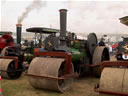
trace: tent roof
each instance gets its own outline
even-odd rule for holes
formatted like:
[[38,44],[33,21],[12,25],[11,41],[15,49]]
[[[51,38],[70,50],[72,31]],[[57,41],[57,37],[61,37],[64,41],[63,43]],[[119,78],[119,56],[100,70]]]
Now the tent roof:
[[119,19],[121,23],[126,25],[127,27],[128,25],[128,16],[124,16],[126,17],[119,18]]

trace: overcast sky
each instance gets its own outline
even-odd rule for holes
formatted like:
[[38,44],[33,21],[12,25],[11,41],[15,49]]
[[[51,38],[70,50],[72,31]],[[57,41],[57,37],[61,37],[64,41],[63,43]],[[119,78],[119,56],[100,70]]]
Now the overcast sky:
[[118,33],[127,34],[128,32],[128,27],[120,23],[119,18],[126,16],[128,16],[128,1],[119,1],[105,0],[107,1],[99,0],[101,1],[93,0],[67,0],[57,0],[59,1],[51,0],[37,0],[39,1],[37,5],[34,5],[33,3],[34,8],[30,7],[32,4],[33,0],[1,0],[1,9],[0,16],[1,14],[0,27],[0,31],[10,31],[15,32],[16,30],[16,25],[18,21],[18,18],[22,17],[23,13],[27,12],[26,11],[26,8],[31,8],[29,11],[29,12],[23,19],[21,23],[23,26],[23,31],[24,33],[26,28],[37,26],[40,27],[47,27],[58,28],[59,30],[59,9],[64,8],[68,9],[67,16],[67,30],[69,31],[88,34],[88,33],[93,32],[94,32],[97,34],[115,33],[118,34]]

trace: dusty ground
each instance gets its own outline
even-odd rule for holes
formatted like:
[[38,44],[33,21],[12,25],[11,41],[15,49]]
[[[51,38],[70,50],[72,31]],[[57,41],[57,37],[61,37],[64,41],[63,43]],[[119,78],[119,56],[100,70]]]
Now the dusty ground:
[[94,77],[90,77],[89,75],[89,77],[76,79],[73,84],[71,90],[68,90],[70,91],[63,93],[65,94],[54,92],[48,91],[35,89],[32,87],[31,86],[27,80],[27,76],[23,75],[20,79],[16,80],[7,80],[3,79],[2,82],[2,89],[4,96],[97,96],[99,95],[95,92],[94,92],[93,88],[96,83],[99,82],[99,79]]
[[[99,96],[99,94],[95,92],[94,91],[93,89],[95,84],[99,82],[99,78],[97,78],[93,76],[87,76],[83,78],[78,78],[74,80],[72,87],[69,91],[62,94],[63,93],[60,93],[49,91],[36,89],[32,87],[29,83],[27,79],[27,75],[26,77],[24,74],[17,80],[10,80],[2,79],[1,83],[2,87],[2,91],[4,96]],[[115,60],[114,56],[113,58],[112,56],[111,60]]]

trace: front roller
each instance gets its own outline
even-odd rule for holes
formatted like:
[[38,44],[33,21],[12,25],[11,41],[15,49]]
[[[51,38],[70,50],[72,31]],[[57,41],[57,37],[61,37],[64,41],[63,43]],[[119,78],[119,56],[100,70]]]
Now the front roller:
[[11,55],[8,55],[9,52],[13,52],[12,49],[12,47],[10,46],[8,46],[6,47],[1,51],[0,56],[1,54],[0,59],[0,69],[2,78],[11,79],[17,79],[21,76],[23,69],[22,71],[22,67],[20,63],[22,62],[19,63],[19,61],[18,56],[13,55],[15,54]]
[[[128,96],[128,82],[127,84],[128,80],[128,65],[126,61],[115,61],[113,62],[104,62],[101,67],[102,71],[103,69],[101,76],[99,85],[99,89],[98,91],[104,96],[103,94],[111,94],[115,96],[115,95],[120,96]],[[117,67],[114,67],[115,66]]]
[[16,68],[15,64],[15,60],[13,59],[9,59],[5,58],[7,59],[3,58],[0,58],[0,67],[1,75],[3,78],[10,79],[16,79],[20,77],[22,73],[22,71],[16,71],[16,69],[15,66]]
[[100,87],[102,90],[113,91],[113,92],[126,93],[128,94],[128,83],[127,85],[128,79],[128,69],[124,68],[104,68],[100,81]]
[[[28,72],[28,78],[29,82],[34,88],[38,88],[43,89],[55,91],[64,92],[70,89],[73,81],[73,78],[71,77],[65,78],[67,79],[62,78],[62,79],[58,77],[61,77],[65,75],[65,59],[61,58],[57,58],[45,57],[37,57],[33,59],[29,67]],[[74,73],[74,69],[72,64],[71,63],[71,68],[70,73],[72,74]]]

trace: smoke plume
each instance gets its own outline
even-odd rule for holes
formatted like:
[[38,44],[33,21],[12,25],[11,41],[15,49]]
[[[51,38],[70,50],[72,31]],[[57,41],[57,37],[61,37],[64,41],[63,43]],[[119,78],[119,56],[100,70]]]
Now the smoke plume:
[[22,16],[18,18],[18,24],[22,24],[20,23],[26,18],[29,13],[30,12],[34,9],[35,9],[39,10],[41,7],[45,7],[46,5],[46,1],[36,0],[34,0],[25,10],[25,11],[22,15]]
[[2,0],[1,3],[4,4],[6,3],[6,0]]

